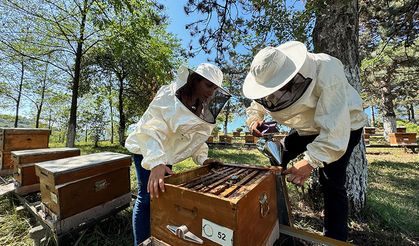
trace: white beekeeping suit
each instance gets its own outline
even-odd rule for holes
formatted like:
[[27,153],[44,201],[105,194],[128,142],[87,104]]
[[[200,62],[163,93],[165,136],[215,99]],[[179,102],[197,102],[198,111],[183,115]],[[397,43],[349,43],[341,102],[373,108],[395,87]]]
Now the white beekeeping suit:
[[[202,165],[204,161],[208,158],[208,147],[205,141],[207,140],[215,126],[215,119],[230,96],[226,91],[221,88],[223,77],[221,70],[217,67],[211,64],[203,63],[194,71],[183,66],[179,68],[177,78],[170,85],[162,86],[140,120],[136,125],[135,129],[128,137],[126,141],[125,146],[131,153],[143,155],[142,166],[146,169],[150,170],[154,167],[160,164],[172,165],[192,156],[195,163]],[[203,103],[202,111],[198,114],[194,113],[179,100],[177,93],[181,88],[187,84],[188,76],[192,73],[197,73],[219,87],[207,101]]]

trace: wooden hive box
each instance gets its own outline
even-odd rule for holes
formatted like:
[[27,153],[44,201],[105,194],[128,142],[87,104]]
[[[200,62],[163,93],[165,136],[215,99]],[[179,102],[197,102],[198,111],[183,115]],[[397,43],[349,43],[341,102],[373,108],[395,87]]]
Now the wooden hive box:
[[416,143],[416,133],[389,133],[389,141],[390,145],[396,146],[399,145],[415,145]]
[[234,165],[219,165],[215,166],[205,166],[183,173],[165,178],[166,191],[157,198],[151,201],[151,235],[173,245],[196,245],[196,244],[175,236],[170,229],[185,225],[189,232],[203,240],[203,245],[227,245],[246,246],[265,245],[268,240],[277,220],[275,177],[269,168],[259,167],[249,167]]
[[164,242],[156,238],[152,237],[149,238],[145,240],[141,243],[140,242],[139,246],[171,246],[171,245]]
[[257,138],[255,136],[251,135],[246,135],[245,138],[245,143],[255,143],[257,142]]
[[47,148],[48,146],[50,131],[49,129],[25,128],[0,128],[0,150],[1,154],[0,159],[0,170],[13,170],[13,163],[10,152],[14,150],[34,149],[41,148]]
[[231,144],[232,142],[232,137],[227,135],[222,135],[220,136],[219,137],[219,142],[222,143],[226,143]]
[[80,149],[76,148],[47,148],[45,149],[37,149],[27,150],[11,151],[12,159],[14,163],[14,178],[18,187],[34,185],[39,185],[39,179],[35,172],[35,164],[37,163],[54,160],[66,158],[80,155]]
[[364,127],[364,134],[375,134],[376,129],[374,128],[376,127]]
[[36,174],[40,179],[41,199],[45,213],[57,220],[61,220],[114,199],[130,193],[130,174],[131,156],[123,154],[108,152],[104,152],[87,155],[67,158],[39,163],[35,164]]

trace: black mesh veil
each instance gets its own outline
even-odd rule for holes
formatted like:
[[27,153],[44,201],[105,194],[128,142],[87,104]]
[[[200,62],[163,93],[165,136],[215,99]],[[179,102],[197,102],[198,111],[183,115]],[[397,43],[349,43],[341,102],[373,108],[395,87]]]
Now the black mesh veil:
[[205,102],[203,102],[203,105],[202,110],[198,116],[205,121],[210,123],[212,124],[216,122],[216,119],[218,115],[231,96],[229,93],[221,88],[217,88],[219,89],[216,89],[212,97],[211,97]]
[[[214,91],[212,95],[203,101],[200,101],[198,98],[192,106],[189,106],[182,101],[182,97],[185,95],[190,95],[194,93],[195,86],[193,85],[194,81],[189,79],[188,82],[176,91],[176,95],[179,100],[193,113],[205,121],[209,123],[214,124],[218,115],[231,96],[227,91],[222,88],[218,87]],[[188,78],[192,75],[192,74],[197,75],[191,69]]]
[[280,89],[265,97],[259,99],[255,99],[255,101],[262,105],[266,110],[273,112],[279,111],[288,107],[298,100],[303,94],[306,90],[310,84],[312,80],[311,78],[306,78],[298,72],[293,79],[283,87]]

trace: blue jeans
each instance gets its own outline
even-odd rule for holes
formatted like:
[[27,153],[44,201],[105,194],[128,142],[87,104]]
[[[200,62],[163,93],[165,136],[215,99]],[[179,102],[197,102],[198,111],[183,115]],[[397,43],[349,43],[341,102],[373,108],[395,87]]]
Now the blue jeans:
[[136,246],[145,240],[150,237],[150,197],[147,191],[147,186],[150,174],[150,171],[145,169],[141,166],[141,162],[144,156],[141,155],[134,155],[134,163],[135,163],[138,186],[138,196],[135,202],[133,210],[132,218],[134,241],[134,245]]

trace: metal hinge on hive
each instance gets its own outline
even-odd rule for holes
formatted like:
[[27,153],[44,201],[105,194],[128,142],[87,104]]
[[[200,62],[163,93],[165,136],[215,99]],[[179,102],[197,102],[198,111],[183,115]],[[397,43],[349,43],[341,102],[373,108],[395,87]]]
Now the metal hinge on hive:
[[188,230],[187,226],[186,225],[176,226],[171,225],[167,225],[167,229],[175,235],[180,238],[187,241],[199,244],[203,244],[203,240],[198,237]]

